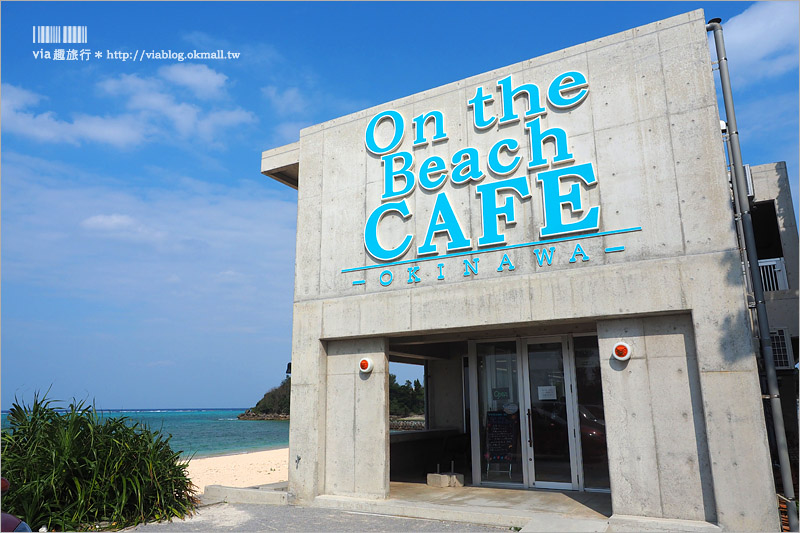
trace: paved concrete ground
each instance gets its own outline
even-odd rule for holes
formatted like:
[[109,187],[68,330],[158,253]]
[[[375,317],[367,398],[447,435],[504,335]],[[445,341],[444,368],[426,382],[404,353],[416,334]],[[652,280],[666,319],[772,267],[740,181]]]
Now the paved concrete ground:
[[[532,518],[536,516],[532,513],[554,513],[567,515],[574,518],[596,519],[605,521],[612,513],[610,493],[567,491],[534,490],[518,488],[495,488],[474,486],[434,488],[422,483],[391,482],[390,500],[375,500],[379,504],[383,503],[390,504],[393,500],[407,503],[411,506],[446,506],[456,511],[462,512],[478,509],[494,509],[502,514],[527,513]],[[328,495],[323,498],[333,498]]]
[[249,504],[234,504],[221,503],[202,507],[192,518],[170,522],[154,523],[138,526],[133,530],[146,532],[165,531],[185,532],[194,531],[273,531],[328,532],[395,531],[399,532],[416,531],[502,532],[510,529],[457,522],[404,518],[385,515],[329,509],[314,508],[295,506],[280,506]]
[[481,487],[456,487],[434,488],[421,483],[392,482],[389,498],[384,500],[371,500],[331,495],[321,495],[314,499],[313,507],[400,516],[457,521],[468,523],[521,528],[525,531],[569,532],[582,531],[606,531],[611,513],[611,502],[609,493],[589,493],[534,490],[518,490]]

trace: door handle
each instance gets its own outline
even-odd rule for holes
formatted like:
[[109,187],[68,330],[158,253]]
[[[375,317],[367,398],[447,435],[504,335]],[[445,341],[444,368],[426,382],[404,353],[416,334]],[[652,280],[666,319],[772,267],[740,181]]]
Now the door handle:
[[528,442],[530,447],[532,447],[532,425],[531,410],[527,408],[527,413],[528,429],[529,437]]

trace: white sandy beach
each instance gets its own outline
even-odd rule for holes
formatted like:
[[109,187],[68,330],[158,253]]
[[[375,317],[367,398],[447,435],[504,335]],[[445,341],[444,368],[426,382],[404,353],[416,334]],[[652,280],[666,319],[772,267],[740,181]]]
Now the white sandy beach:
[[288,481],[288,448],[281,448],[272,450],[192,459],[189,463],[188,472],[192,481],[197,487],[199,492],[203,492],[206,486],[215,484],[233,487],[248,487],[284,481]]

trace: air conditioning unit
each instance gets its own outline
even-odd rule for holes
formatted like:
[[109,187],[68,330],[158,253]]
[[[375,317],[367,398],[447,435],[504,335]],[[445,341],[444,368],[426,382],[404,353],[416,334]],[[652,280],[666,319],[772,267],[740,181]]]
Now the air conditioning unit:
[[792,347],[791,338],[787,329],[776,329],[770,331],[770,336],[774,360],[776,369],[793,369],[795,362]]

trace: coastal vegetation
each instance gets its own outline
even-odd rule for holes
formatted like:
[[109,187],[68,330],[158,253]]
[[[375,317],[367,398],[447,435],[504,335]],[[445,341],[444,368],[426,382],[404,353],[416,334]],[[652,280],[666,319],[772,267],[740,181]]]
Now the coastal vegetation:
[[[389,389],[390,417],[406,417],[412,415],[424,415],[425,409],[425,396],[424,387],[418,379],[412,383],[409,379],[402,386],[397,382],[396,375],[389,373]],[[244,420],[263,420],[288,419],[290,407],[291,378],[287,376],[280,385],[267,391],[254,407],[237,417]]]
[[147,521],[169,519],[191,514],[196,506],[195,488],[187,474],[188,461],[180,459],[180,452],[174,452],[169,445],[170,438],[123,417],[105,417],[83,401],[71,403],[66,409],[59,409],[56,402],[35,394],[31,406],[14,401],[7,415],[8,428],[3,430],[1,454],[3,476],[11,482],[11,489],[3,495],[3,510],[24,519],[35,531],[44,526],[49,531],[119,529]]
[[425,411],[425,393],[424,388],[419,380],[414,380],[413,384],[409,379],[402,385],[398,384],[394,374],[389,374],[389,390],[390,416],[406,417],[412,415],[424,415]]
[[254,407],[254,412],[265,414],[284,414],[288,416],[290,405],[291,379],[288,375],[280,385],[268,391],[258,403]]
[[278,386],[271,389],[265,393],[261,400],[258,401],[254,407],[239,415],[238,418],[244,420],[279,420],[288,419],[290,410],[291,377],[287,376]]

